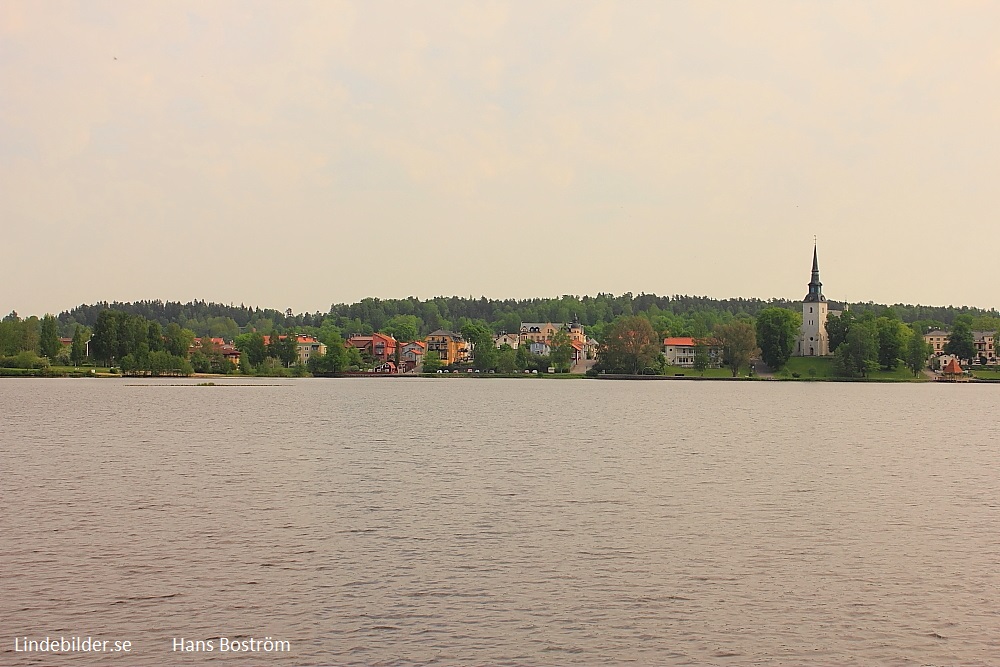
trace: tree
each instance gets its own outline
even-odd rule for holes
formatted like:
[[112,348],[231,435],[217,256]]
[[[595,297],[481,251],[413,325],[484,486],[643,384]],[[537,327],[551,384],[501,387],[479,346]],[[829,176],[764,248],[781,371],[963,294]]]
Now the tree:
[[709,347],[704,339],[697,339],[696,341],[693,365],[694,370],[698,371],[701,376],[704,376],[705,370],[709,368],[711,361],[709,353]]
[[903,334],[902,329],[906,327],[899,320],[884,316],[875,319],[875,325],[878,343],[878,362],[882,369],[889,370],[894,370],[898,365],[903,352]]
[[600,370],[638,374],[653,362],[656,355],[660,353],[659,340],[650,323],[645,317],[628,315],[617,319],[605,333],[603,343],[598,353],[598,365]]
[[722,348],[723,362],[730,367],[733,377],[737,377],[741,368],[748,366],[754,354],[757,350],[756,333],[754,326],[748,322],[735,320],[727,324],[716,325],[714,335]]
[[834,372],[838,375],[845,377],[866,377],[878,368],[878,338],[875,323],[871,321],[855,321],[851,326],[846,339],[837,349],[834,355]]
[[515,370],[522,371],[529,369],[532,364],[532,356],[529,345],[525,342],[522,342],[515,351]]
[[976,350],[971,326],[972,324],[972,317],[968,315],[962,315],[955,318],[949,335],[949,339],[943,349],[944,353],[953,355],[966,363],[976,357]]
[[328,345],[325,355],[314,355],[309,358],[307,362],[307,369],[314,374],[332,374],[341,373],[347,370],[349,363],[348,354],[343,342],[337,335],[335,340],[331,339],[334,345]]
[[147,334],[147,343],[150,351],[161,351],[164,347],[164,340],[162,328],[158,321],[150,321],[148,325]]
[[109,310],[102,310],[98,315],[94,325],[91,345],[94,358],[109,365],[111,365],[117,357],[118,346],[118,332],[120,316],[125,314],[119,311]]
[[801,322],[801,316],[796,312],[783,308],[772,307],[761,311],[756,318],[756,339],[761,351],[761,357],[768,367],[776,371],[781,369],[792,355],[800,332]]
[[930,354],[929,347],[925,341],[919,327],[914,326],[912,335],[907,343],[906,352],[906,365],[911,371],[915,377],[919,375],[926,363],[927,359]]
[[573,351],[574,349],[568,333],[564,330],[560,328],[553,336],[549,343],[550,347],[550,359],[552,363],[556,368],[557,372],[568,372],[570,368]]
[[58,325],[55,317],[51,314],[47,314],[41,319],[40,328],[39,344],[41,355],[46,357],[52,362],[59,353],[62,347],[58,335]]
[[70,358],[72,363],[77,366],[83,363],[86,357],[86,344],[84,328],[78,325],[75,328],[72,343]]
[[510,374],[515,372],[517,365],[517,352],[510,345],[505,343],[501,347],[497,353],[497,372]]
[[268,346],[267,355],[278,360],[286,368],[292,365],[298,359],[297,342],[297,336],[290,333],[282,336],[272,335]]
[[435,373],[442,368],[442,362],[438,352],[433,350],[428,349],[423,353],[422,368],[421,372],[426,373]]
[[21,350],[38,353],[40,350],[40,319],[36,316],[30,316],[22,321],[21,326]]
[[257,332],[250,332],[236,337],[234,343],[237,348],[243,355],[248,365],[252,368],[259,366],[267,356],[267,349],[264,340],[263,335]]
[[838,347],[846,340],[847,334],[851,325],[856,319],[851,311],[844,311],[840,316],[828,315],[825,327],[827,331],[830,351],[835,352]]
[[476,369],[487,370],[494,368],[496,351],[492,331],[482,323],[470,322],[462,326],[460,332],[465,339],[473,344],[473,363]]
[[379,331],[392,336],[398,341],[403,342],[410,342],[416,340],[419,334],[420,322],[416,316],[412,315],[396,315],[388,320]]
[[164,341],[163,350],[169,354],[174,356],[186,358],[195,337],[194,332],[189,329],[182,328],[176,323],[169,323],[164,332]]

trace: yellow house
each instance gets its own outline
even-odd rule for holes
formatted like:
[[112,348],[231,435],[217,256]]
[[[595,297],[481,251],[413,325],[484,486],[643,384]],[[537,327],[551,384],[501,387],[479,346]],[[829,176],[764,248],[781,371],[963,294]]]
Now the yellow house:
[[429,334],[426,340],[428,354],[437,354],[445,365],[467,360],[468,356],[468,344],[460,334],[447,330],[440,329]]
[[935,329],[923,335],[925,343],[931,346],[934,354],[942,354],[944,346],[946,345],[949,339],[949,333],[941,330]]
[[575,317],[571,324],[561,324],[555,325],[550,322],[542,323],[522,322],[520,330],[520,340],[521,344],[542,343],[550,343],[553,337],[558,331],[563,330],[568,334],[571,342],[579,343],[582,349],[586,346],[587,340],[582,326]]

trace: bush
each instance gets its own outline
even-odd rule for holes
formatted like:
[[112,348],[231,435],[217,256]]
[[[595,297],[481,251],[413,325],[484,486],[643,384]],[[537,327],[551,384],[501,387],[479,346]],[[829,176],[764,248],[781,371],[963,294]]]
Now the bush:
[[50,365],[48,360],[40,357],[33,352],[28,351],[24,351],[15,356],[0,357],[0,367],[26,369],[39,369],[46,368]]

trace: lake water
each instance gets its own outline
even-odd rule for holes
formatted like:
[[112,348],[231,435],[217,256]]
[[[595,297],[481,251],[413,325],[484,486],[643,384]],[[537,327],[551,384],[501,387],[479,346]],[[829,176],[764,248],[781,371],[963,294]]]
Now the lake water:
[[[517,665],[759,665],[1000,665],[1000,386],[461,379],[223,380],[211,388],[183,380],[0,380],[0,664]],[[131,655],[15,653],[15,638],[42,639],[61,635],[130,640]],[[219,641],[223,638],[288,640],[289,653],[173,652],[173,639]]]

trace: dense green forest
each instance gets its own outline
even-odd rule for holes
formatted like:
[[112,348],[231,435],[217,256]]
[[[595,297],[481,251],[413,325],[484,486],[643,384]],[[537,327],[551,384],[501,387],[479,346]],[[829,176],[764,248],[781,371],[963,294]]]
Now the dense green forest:
[[[83,305],[58,315],[21,317],[14,311],[0,321],[0,359],[4,365],[30,369],[42,364],[79,364],[86,340],[92,337],[91,359],[142,373],[189,372],[185,355],[195,337],[220,337],[231,341],[250,358],[245,372],[274,372],[291,367],[295,350],[266,350],[253,362],[253,343],[267,334],[312,334],[340,355],[327,360],[339,370],[362,364],[342,357],[343,340],[354,334],[387,333],[403,341],[416,340],[439,328],[456,330],[478,344],[476,365],[484,370],[504,366],[492,358],[492,345],[483,344],[497,333],[518,331],[522,322],[581,322],[589,335],[603,344],[598,367],[615,372],[645,372],[653,360],[663,367],[659,352],[663,336],[686,336],[717,341],[734,375],[747,364],[757,346],[770,368],[781,369],[791,352],[798,329],[800,303],[786,300],[735,299],[626,293],[621,295],[496,300],[455,297],[388,299],[368,298],[354,304],[333,304],[328,312],[302,313],[195,301],[188,303],[153,301]],[[836,349],[839,375],[864,377],[874,368],[890,370],[912,355],[915,375],[926,353],[918,336],[911,354],[903,351],[913,335],[936,327],[967,331],[970,346],[972,330],[1000,330],[998,312],[965,307],[830,303],[832,310],[850,309],[828,322],[832,350]],[[231,372],[235,368],[208,348],[191,358],[197,371]],[[74,337],[73,346],[60,344],[59,337]],[[848,349],[857,351],[856,359],[845,355]]]
[[[60,335],[71,336],[77,324],[92,329],[101,311],[111,309],[142,316],[165,327],[172,323],[191,330],[198,336],[217,336],[230,339],[251,329],[261,332],[310,331],[317,334],[321,328],[336,329],[344,337],[358,333],[414,327],[419,337],[439,328],[459,329],[471,321],[483,322],[495,332],[516,331],[522,322],[568,322],[577,317],[591,335],[600,339],[606,326],[621,316],[645,315],[657,332],[668,332],[672,335],[705,335],[717,325],[731,320],[753,318],[765,308],[778,307],[799,311],[800,302],[780,299],[717,299],[686,295],[664,296],[626,293],[621,295],[571,296],[515,300],[457,297],[390,299],[367,298],[352,304],[333,304],[328,312],[294,314],[288,311],[196,301],[187,303],[151,301],[129,303],[107,302],[79,306],[58,316]],[[896,304],[853,303],[848,305],[854,313],[874,312],[881,315],[888,311],[905,323],[918,323],[925,329],[929,326],[949,326],[959,315],[971,315],[987,325],[998,311],[967,307]],[[842,309],[844,304],[831,301],[831,309]]]

